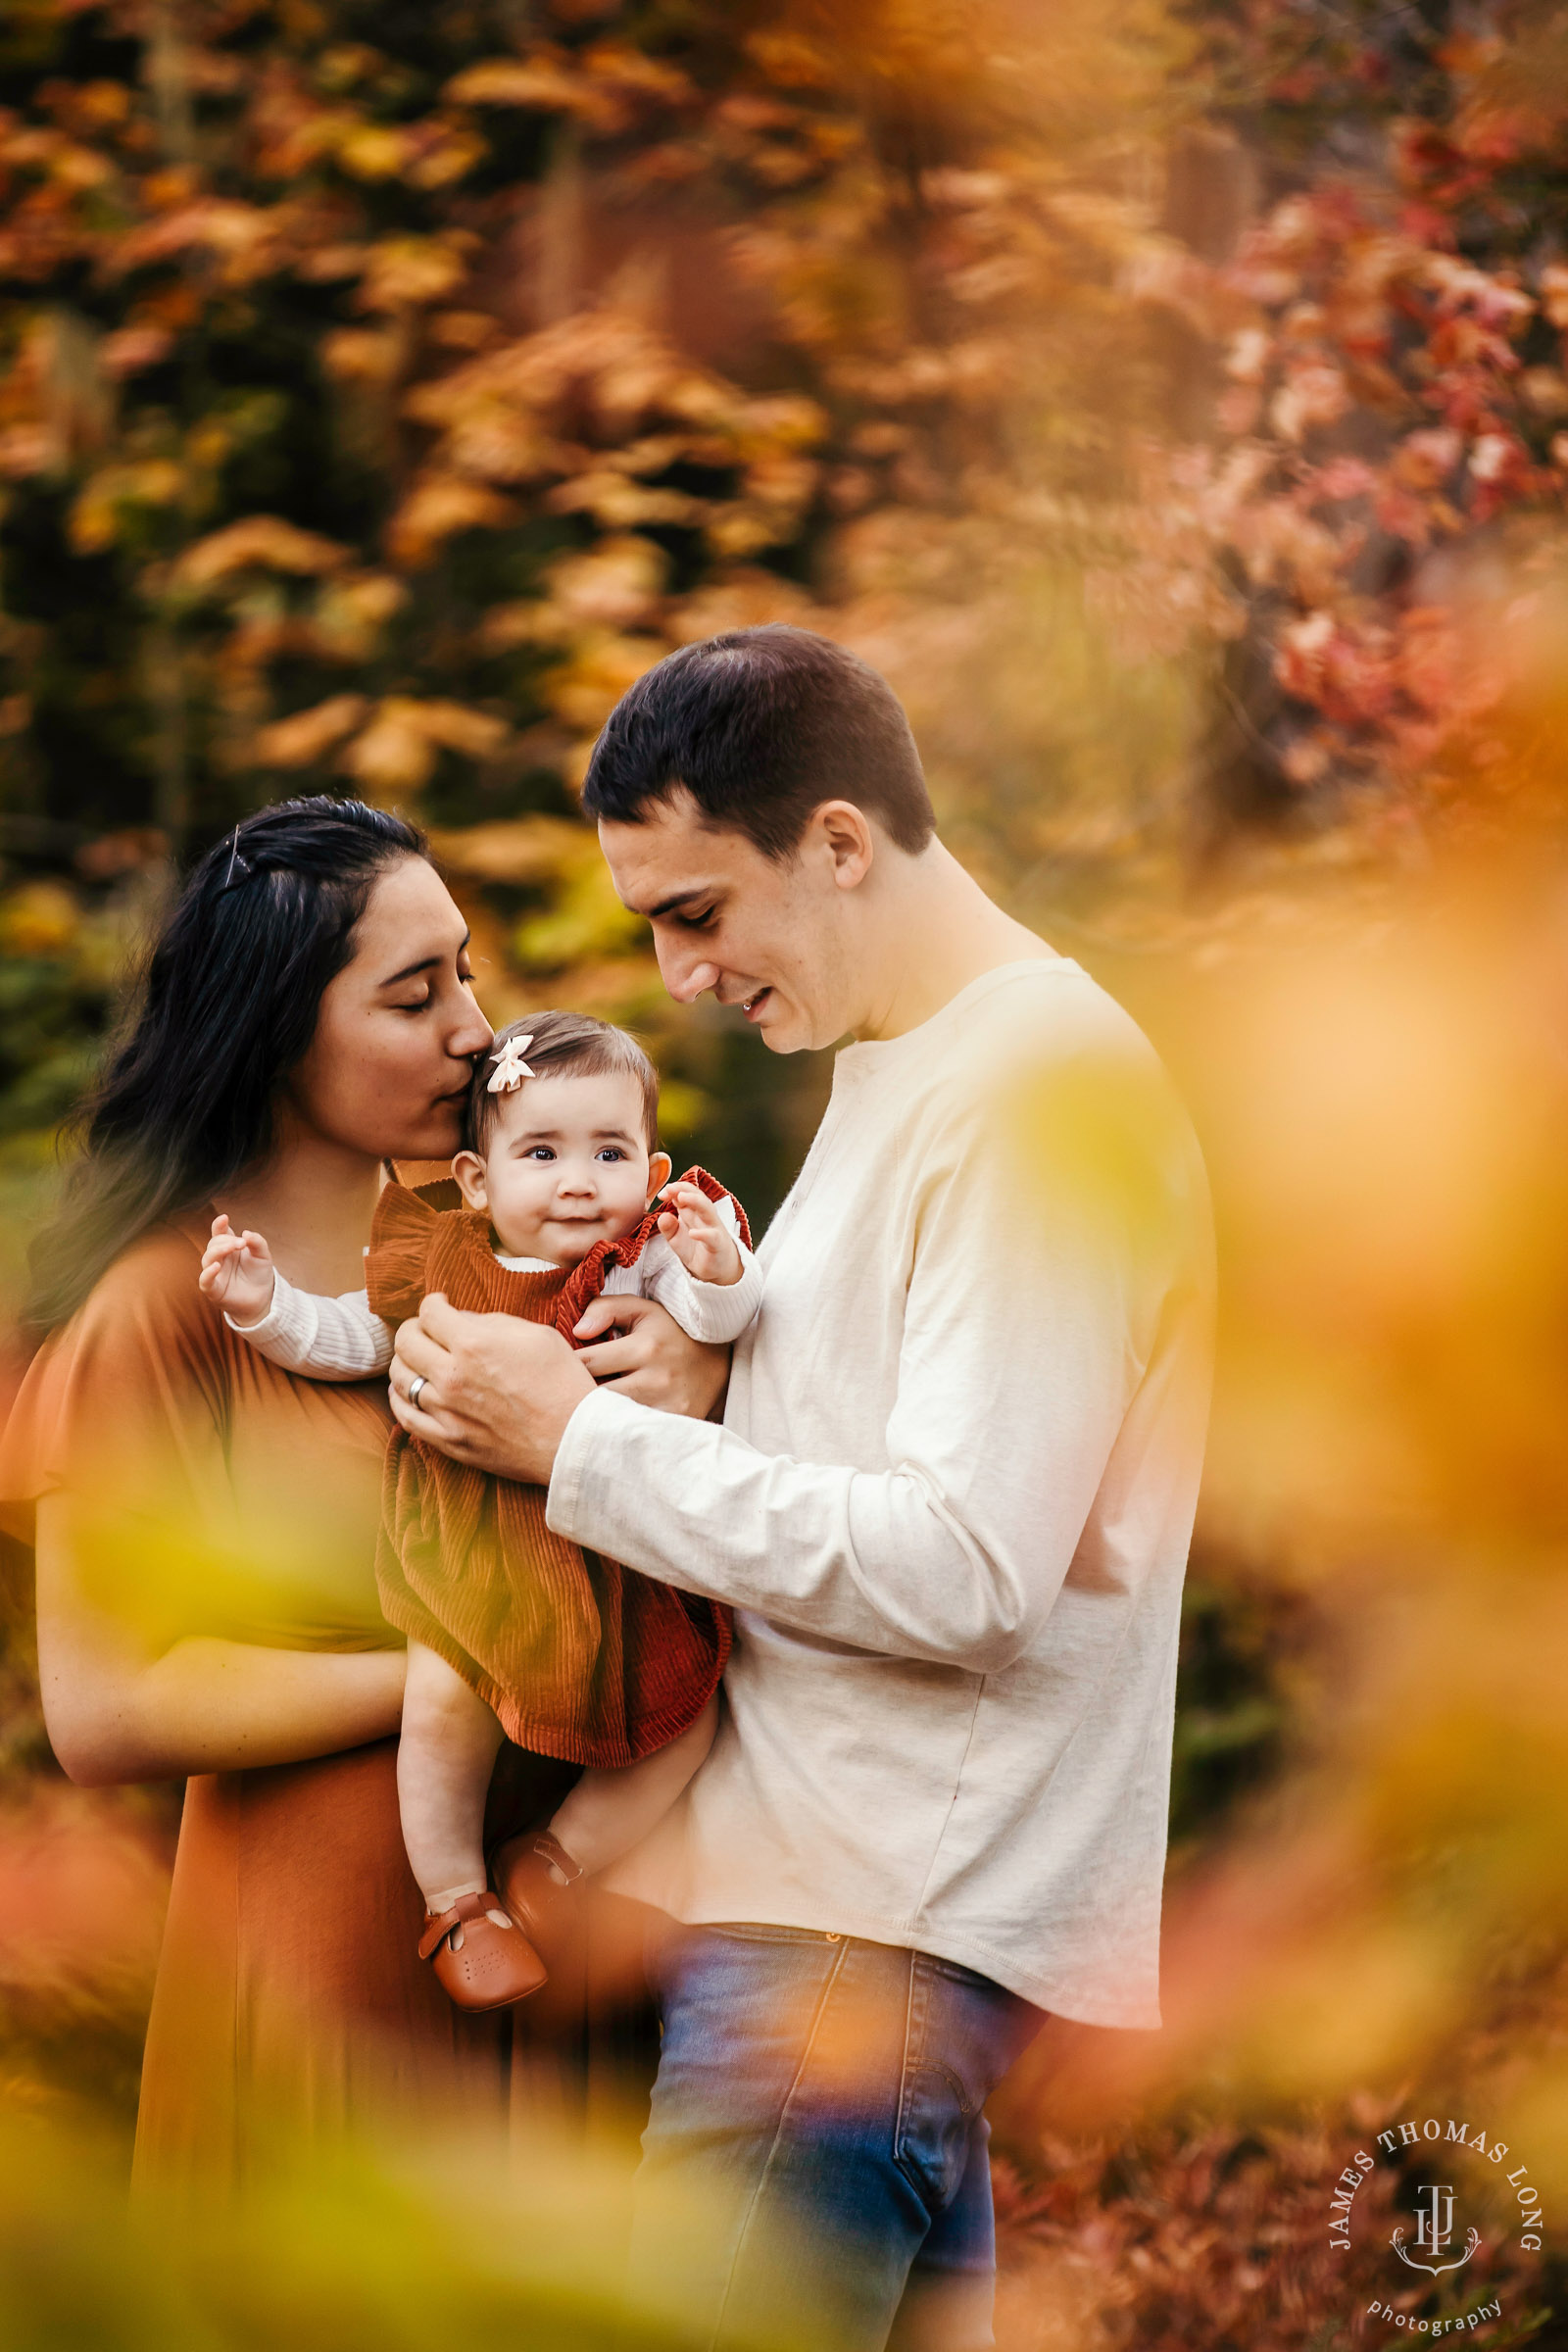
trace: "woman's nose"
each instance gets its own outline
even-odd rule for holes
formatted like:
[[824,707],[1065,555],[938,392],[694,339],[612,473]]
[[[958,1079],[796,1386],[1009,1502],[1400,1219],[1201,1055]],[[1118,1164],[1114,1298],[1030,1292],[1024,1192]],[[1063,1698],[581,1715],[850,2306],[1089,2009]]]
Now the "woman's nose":
[[447,1052],[455,1058],[470,1059],[488,1047],[493,1039],[494,1031],[478,1005],[466,999],[447,1040]]

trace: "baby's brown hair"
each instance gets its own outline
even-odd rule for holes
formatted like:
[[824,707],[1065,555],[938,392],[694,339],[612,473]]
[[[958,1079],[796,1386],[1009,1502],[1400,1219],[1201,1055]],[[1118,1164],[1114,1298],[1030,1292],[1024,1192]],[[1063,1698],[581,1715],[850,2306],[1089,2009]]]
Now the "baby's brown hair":
[[630,1034],[590,1014],[551,1008],[525,1016],[501,1030],[477,1065],[466,1110],[463,1148],[485,1156],[500,1104],[510,1098],[488,1091],[501,1048],[514,1038],[525,1041],[522,1056],[536,1075],[594,1075],[621,1072],[636,1079],[642,1091],[644,1128],[650,1153],[658,1149],[659,1075],[647,1054]]

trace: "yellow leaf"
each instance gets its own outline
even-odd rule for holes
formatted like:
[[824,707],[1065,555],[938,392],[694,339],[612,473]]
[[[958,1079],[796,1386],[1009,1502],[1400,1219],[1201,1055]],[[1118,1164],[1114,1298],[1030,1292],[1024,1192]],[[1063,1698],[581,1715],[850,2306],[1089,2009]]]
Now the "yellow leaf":
[[382,705],[373,722],[349,746],[341,763],[372,797],[379,794],[394,798],[417,791],[434,771],[436,749],[417,726],[411,724],[407,712],[416,707],[392,698]]
[[450,830],[431,829],[430,842],[438,861],[447,871],[487,881],[530,883],[575,870],[587,852],[598,858],[597,841],[581,824],[562,818],[539,815]]
[[187,585],[204,586],[253,566],[305,575],[318,575],[336,569],[349,560],[350,551],[335,541],[304,531],[280,517],[264,514],[245,517],[198,541],[185,551],[174,567],[174,578]]
[[503,719],[451,701],[435,700],[399,707],[408,710],[409,723],[420,729],[428,740],[476,760],[492,756],[507,739],[509,729]]
[[323,337],[318,348],[322,365],[330,376],[339,381],[386,385],[395,380],[403,364],[401,338],[394,332],[367,329],[341,328]]
[[251,742],[252,759],[261,766],[290,768],[313,764],[362,721],[368,707],[364,695],[343,694],[259,730]]
[[428,474],[415,484],[388,526],[387,544],[394,561],[415,568],[433,561],[445,540],[467,529],[503,527],[518,518],[514,504],[483,485],[455,474]]
[[466,68],[445,86],[444,96],[455,103],[534,108],[563,107],[570,103],[571,84],[568,76],[556,65],[548,63],[526,64],[516,60],[491,59]]
[[367,123],[355,127],[337,143],[337,158],[343,169],[355,177],[368,181],[391,179],[402,172],[410,156],[410,144],[403,134],[391,126]]
[[450,294],[466,277],[468,264],[456,238],[441,239],[406,236],[384,238],[368,249],[360,298],[368,309],[397,310],[442,299]]
[[552,671],[543,686],[548,707],[568,725],[585,733],[597,733],[623,693],[669,650],[663,643],[652,637],[615,635],[608,632],[590,632],[580,640],[569,662]]

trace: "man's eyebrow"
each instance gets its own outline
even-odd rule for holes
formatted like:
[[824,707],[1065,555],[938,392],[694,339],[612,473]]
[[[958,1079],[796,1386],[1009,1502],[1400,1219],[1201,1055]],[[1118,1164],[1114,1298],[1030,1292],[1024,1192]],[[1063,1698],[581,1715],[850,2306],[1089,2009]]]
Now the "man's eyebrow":
[[717,886],[712,884],[692,886],[662,901],[646,911],[647,919],[658,919],[676,911],[695,901],[714,897]]
[[[445,959],[441,955],[432,955],[400,970],[384,979],[378,986],[385,988],[398,984],[440,965]],[[460,956],[470,945],[471,933],[466,930],[457,952]]]

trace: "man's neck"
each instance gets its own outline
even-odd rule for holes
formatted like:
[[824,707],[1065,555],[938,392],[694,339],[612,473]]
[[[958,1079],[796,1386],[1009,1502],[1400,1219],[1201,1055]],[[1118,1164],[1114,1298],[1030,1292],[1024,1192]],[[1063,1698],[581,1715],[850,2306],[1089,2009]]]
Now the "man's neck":
[[1059,953],[998,906],[938,841],[922,854],[884,864],[874,907],[868,905],[866,1010],[852,1032],[858,1041],[886,1041],[921,1025],[981,975],[1015,960],[1056,958]]
[[363,1286],[363,1257],[381,1182],[379,1163],[301,1126],[285,1108],[279,1140],[268,1160],[226,1188],[216,1205],[226,1213],[237,1230],[249,1226],[264,1234],[283,1274],[300,1288],[334,1295]]

